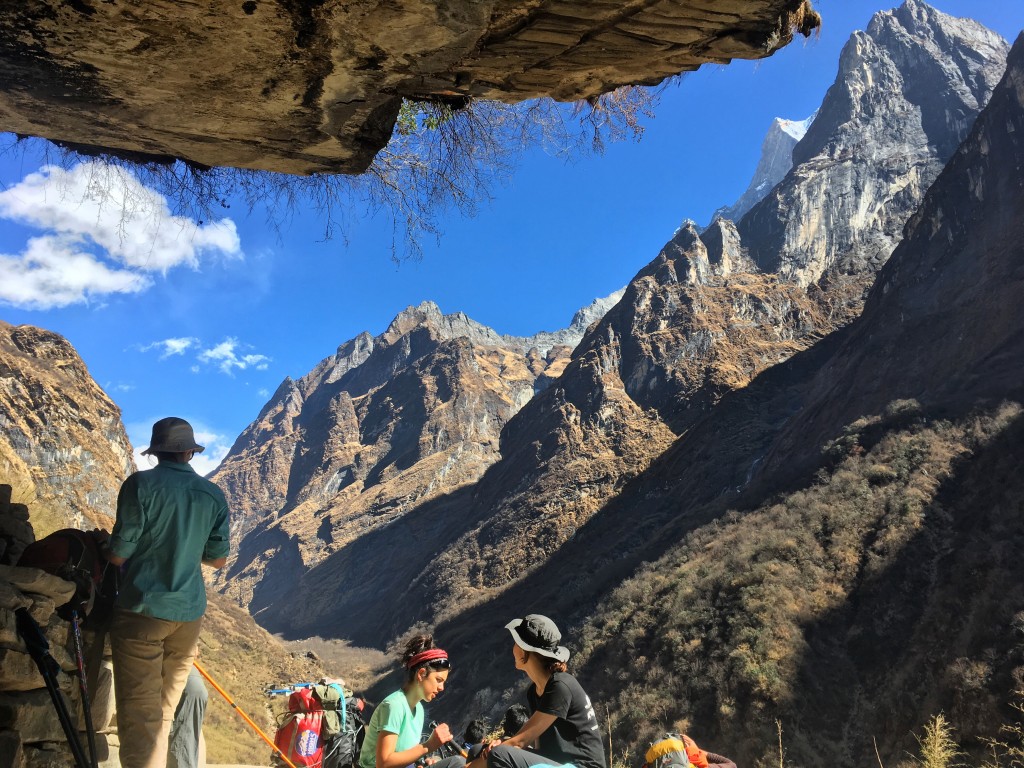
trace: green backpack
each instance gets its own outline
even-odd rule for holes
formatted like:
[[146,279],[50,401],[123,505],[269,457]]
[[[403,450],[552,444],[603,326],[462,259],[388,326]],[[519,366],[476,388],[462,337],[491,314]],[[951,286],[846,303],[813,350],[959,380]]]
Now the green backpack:
[[357,764],[363,728],[363,724],[349,704],[354,701],[351,697],[351,691],[346,692],[338,683],[322,683],[312,686],[313,695],[321,704],[324,710],[320,733],[323,750],[322,768],[349,768]]

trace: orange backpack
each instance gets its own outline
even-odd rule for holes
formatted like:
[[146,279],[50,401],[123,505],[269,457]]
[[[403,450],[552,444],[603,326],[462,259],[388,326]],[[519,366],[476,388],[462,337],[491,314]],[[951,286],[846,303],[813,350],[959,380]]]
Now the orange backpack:
[[643,768],[687,768],[691,766],[698,768],[708,768],[707,752],[699,748],[691,738],[685,735],[670,733],[653,743],[646,753]]

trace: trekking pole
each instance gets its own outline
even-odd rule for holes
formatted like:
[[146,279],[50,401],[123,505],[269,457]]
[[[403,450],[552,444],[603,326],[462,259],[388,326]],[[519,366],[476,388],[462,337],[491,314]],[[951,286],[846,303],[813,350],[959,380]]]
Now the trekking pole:
[[193,663],[195,667],[199,672],[229,704],[281,758],[286,763],[289,768],[297,768],[281,750],[258,726],[232,699],[210,676],[198,662],[194,660]]
[[66,703],[58,687],[56,676],[60,669],[59,665],[49,652],[49,642],[43,633],[39,625],[29,613],[27,608],[20,608],[15,611],[17,633],[22,639],[30,656],[36,664],[43,678],[78,768],[90,768],[75,727],[71,720]]
[[[453,739],[442,744],[442,748],[450,748],[457,754],[464,759],[468,758],[468,754],[465,748],[464,748]],[[438,726],[437,721],[432,721],[427,725],[431,730],[435,730]]]
[[92,768],[98,768],[97,754],[94,723],[92,719],[91,706],[84,661],[82,638],[78,610],[72,610],[72,623],[80,690],[82,697],[83,714]]

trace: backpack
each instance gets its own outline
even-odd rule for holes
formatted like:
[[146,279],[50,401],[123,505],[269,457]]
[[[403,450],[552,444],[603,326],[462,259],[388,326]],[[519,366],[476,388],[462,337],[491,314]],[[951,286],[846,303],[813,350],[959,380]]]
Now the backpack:
[[695,768],[709,768],[706,751],[699,748],[689,736],[675,733],[667,733],[663,738],[653,743],[646,752],[643,768],[687,768],[691,766]]
[[75,529],[62,529],[28,545],[17,562],[18,566],[38,568],[76,584],[76,591],[68,602],[57,608],[57,614],[69,622],[75,612],[84,620],[82,626],[88,629],[103,629],[109,625],[118,592],[120,569],[110,564],[102,554],[101,541],[105,538],[100,531],[85,532]]
[[322,763],[323,747],[321,739],[321,731],[324,712],[320,703],[307,686],[297,690],[290,695],[288,701],[288,711],[281,715],[274,741],[277,748],[296,766],[316,768]]
[[319,700],[324,710],[321,734],[323,745],[323,768],[348,768],[357,765],[365,731],[365,722],[362,717],[360,701],[352,696],[346,699],[343,688],[337,684],[319,684],[312,687],[314,696]]

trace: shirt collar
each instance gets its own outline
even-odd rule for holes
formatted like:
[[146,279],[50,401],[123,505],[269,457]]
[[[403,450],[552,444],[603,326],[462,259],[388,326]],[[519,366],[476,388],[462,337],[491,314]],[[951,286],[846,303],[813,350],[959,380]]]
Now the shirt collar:
[[160,461],[156,468],[161,469],[165,469],[174,471],[187,472],[196,474],[195,470],[189,463],[185,463],[169,461]]

